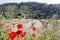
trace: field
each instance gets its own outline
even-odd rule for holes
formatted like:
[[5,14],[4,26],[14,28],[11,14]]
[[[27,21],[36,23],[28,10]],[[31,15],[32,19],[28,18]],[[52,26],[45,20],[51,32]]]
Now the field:
[[[54,19],[41,19],[38,21],[38,23],[37,23],[37,21],[36,22],[37,24],[40,22],[41,24],[39,24],[39,26],[36,26],[35,21],[36,19],[10,19],[10,20],[0,20],[0,40],[60,40],[60,20],[54,20]],[[29,30],[30,27],[29,26],[31,26],[31,29]],[[32,22],[31,24],[29,23]],[[33,24],[32,26],[30,25]],[[26,29],[23,28],[25,27]],[[22,24],[21,23],[22,23]],[[35,25],[34,24],[35,24]],[[42,26],[41,25],[42,25]],[[41,27],[40,26],[41,26]],[[27,31],[28,30],[28,31]]]

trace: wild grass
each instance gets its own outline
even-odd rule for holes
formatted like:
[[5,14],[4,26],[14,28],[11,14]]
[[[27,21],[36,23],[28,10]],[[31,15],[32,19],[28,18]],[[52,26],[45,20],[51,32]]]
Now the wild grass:
[[[54,30],[56,29],[56,27],[54,27],[58,25],[55,25],[54,26],[52,30],[47,28],[46,29],[45,31],[40,33],[41,34],[37,34],[37,37],[33,37],[32,35],[28,35],[27,33],[26,37],[22,38],[21,37],[17,37],[13,40],[60,40],[60,31],[56,30],[58,31]],[[6,30],[5,28],[0,26],[0,40],[11,40],[8,36],[8,32],[10,32],[10,30]],[[23,23],[25,19],[14,19],[15,20],[11,20],[10,22],[14,22],[18,23],[20,21],[18,20],[22,20],[21,23],[23,20]],[[49,19],[50,20],[43,19],[45,20],[41,19],[43,22],[50,22],[57,21],[55,20]],[[9,20],[0,20],[0,22],[4,22]],[[59,21],[60,23],[60,20],[57,20],[58,23]],[[27,20],[27,19],[26,18],[26,20]],[[42,30],[43,30],[43,29],[42,28]],[[59,30],[60,30],[60,29],[59,28]],[[55,28],[55,29],[54,29],[54,28]]]

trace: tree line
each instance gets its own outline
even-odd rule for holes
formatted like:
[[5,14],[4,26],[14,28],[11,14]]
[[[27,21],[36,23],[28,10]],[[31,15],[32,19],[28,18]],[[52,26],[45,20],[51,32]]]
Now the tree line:
[[8,19],[12,18],[10,19],[15,18],[27,18],[36,19],[40,18],[43,19],[47,19],[48,17],[48,19],[53,17],[55,15],[57,16],[54,18],[58,18],[59,20],[60,16],[60,4],[48,4],[44,3],[32,2],[22,2],[20,3],[10,3],[0,4],[0,18],[4,18],[3,17],[7,19]]

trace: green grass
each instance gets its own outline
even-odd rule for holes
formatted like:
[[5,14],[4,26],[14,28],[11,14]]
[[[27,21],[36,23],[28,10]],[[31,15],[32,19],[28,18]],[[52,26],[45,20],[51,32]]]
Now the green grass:
[[[60,40],[60,36],[59,32],[54,32],[53,30],[47,29],[45,31],[37,35],[39,36],[36,38],[32,37],[31,35],[27,35],[27,36],[23,38],[19,37],[16,37],[15,40]],[[8,32],[11,32],[8,30],[6,30],[2,27],[0,27],[0,40],[11,40],[8,36]],[[12,20],[0,20],[1,22],[5,22],[8,21],[17,23],[20,22],[24,22],[24,20],[26,21],[28,19],[10,19]],[[60,20],[55,20],[51,19],[47,20],[49,19],[41,19],[41,21],[50,22],[51,20],[51,22],[55,21],[60,22]]]
[[[58,36],[56,33],[49,29],[44,30],[47,32],[39,33],[41,34],[37,35],[37,37],[35,39],[32,35],[28,35],[27,33],[26,37],[22,38],[20,37],[16,37],[15,40],[60,40],[60,33]],[[0,40],[12,40],[8,37],[8,33],[11,31],[4,29],[6,30],[1,30],[3,29],[1,28],[5,29],[2,27],[2,28],[0,26]]]

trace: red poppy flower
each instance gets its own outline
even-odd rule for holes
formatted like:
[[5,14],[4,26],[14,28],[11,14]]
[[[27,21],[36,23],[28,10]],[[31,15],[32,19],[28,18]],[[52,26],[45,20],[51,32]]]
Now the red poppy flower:
[[32,26],[32,30],[35,31],[37,30],[37,27],[36,26]]
[[16,30],[18,31],[16,32],[18,35],[22,33],[24,31],[20,30]]
[[19,29],[24,27],[23,26],[22,24],[17,24],[17,28]]
[[32,34],[33,37],[37,37],[37,34]]
[[27,34],[25,31],[24,34]]
[[0,23],[0,26],[4,26],[4,24],[2,23]]
[[25,37],[27,33],[26,32],[22,32],[20,35],[21,37]]
[[15,40],[14,39],[17,35],[17,33],[15,32],[10,32],[8,35],[10,39],[11,37],[11,40]]

